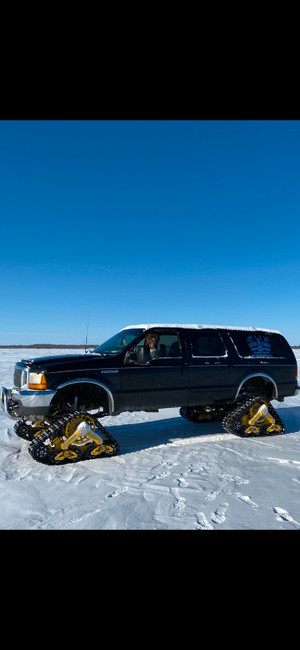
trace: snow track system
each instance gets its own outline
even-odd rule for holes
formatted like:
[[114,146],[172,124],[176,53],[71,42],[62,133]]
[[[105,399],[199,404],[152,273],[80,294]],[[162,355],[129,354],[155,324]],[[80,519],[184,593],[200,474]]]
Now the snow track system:
[[[18,436],[30,442],[28,450],[34,460],[47,465],[58,465],[116,455],[119,451],[119,444],[100,422],[98,418],[84,411],[77,411],[61,415],[50,416],[41,421],[28,424],[25,420],[19,420],[15,425],[14,429]],[[285,433],[285,426],[270,402],[263,397],[249,395],[237,405],[218,407],[210,407],[180,408],[180,415],[190,421],[197,423],[205,423],[215,421],[221,421],[226,432],[244,437],[279,435]]]
[[65,415],[46,418],[42,421],[29,424],[21,420],[16,423],[14,428],[17,435],[26,440],[30,441],[29,452],[36,461],[49,465],[58,465],[116,455],[119,451],[119,444],[97,419],[86,412],[77,411]]
[[189,420],[196,423],[206,423],[212,421],[222,421],[222,425],[226,432],[244,437],[279,435],[285,433],[285,426],[281,419],[269,401],[263,397],[257,396],[248,396],[244,401],[236,406],[215,408],[214,407],[180,408],[180,415]]

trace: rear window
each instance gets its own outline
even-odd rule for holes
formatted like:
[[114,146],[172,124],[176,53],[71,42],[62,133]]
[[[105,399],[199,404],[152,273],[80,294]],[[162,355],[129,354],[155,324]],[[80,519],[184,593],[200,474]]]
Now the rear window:
[[225,346],[220,336],[217,332],[209,331],[205,330],[200,332],[196,331],[195,332],[189,331],[192,355],[193,357],[206,356],[226,356],[226,351]]
[[248,332],[230,332],[230,336],[234,343],[238,352],[241,357],[252,357],[287,358],[287,352],[283,342],[278,335],[270,333],[260,332],[251,333],[247,331]]

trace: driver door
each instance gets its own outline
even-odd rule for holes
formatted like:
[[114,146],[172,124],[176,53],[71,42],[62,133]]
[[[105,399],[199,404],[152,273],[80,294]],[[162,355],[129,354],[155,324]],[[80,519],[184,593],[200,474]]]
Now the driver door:
[[[147,333],[136,345],[129,348],[125,356],[123,365],[120,369],[120,398],[123,410],[138,410],[179,406],[186,404],[188,387],[188,376],[185,346],[182,333],[175,330],[161,330],[157,329]],[[149,334],[158,336],[157,346],[152,355],[147,342]]]

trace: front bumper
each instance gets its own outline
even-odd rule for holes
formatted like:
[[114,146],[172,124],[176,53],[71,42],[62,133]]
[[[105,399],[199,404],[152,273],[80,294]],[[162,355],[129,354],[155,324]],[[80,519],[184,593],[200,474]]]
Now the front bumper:
[[43,391],[8,389],[2,386],[1,391],[1,398],[0,403],[7,416],[13,419],[17,420],[23,417],[28,417],[32,416],[36,417],[40,416],[43,417],[48,414],[50,404],[56,391],[47,390]]

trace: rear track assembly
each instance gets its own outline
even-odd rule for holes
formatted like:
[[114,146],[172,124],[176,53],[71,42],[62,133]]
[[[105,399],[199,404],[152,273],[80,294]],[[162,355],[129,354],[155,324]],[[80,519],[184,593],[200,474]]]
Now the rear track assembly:
[[285,429],[284,424],[271,404],[268,400],[261,396],[250,396],[249,394],[237,405],[230,405],[222,407],[205,406],[191,407],[187,408],[183,406],[180,410],[180,415],[190,421],[197,423],[206,423],[216,421],[221,421],[226,432],[245,437],[273,435],[279,435],[284,433]]
[[202,407],[194,407],[196,408],[188,407],[181,407],[179,412],[182,417],[190,421],[197,423],[203,423],[215,421],[221,421],[229,410],[225,407],[214,407],[204,406]]
[[262,436],[279,435],[285,433],[285,426],[278,414],[269,401],[259,396],[254,397],[248,399],[241,404],[227,415],[224,418],[222,422],[224,428],[226,432],[245,437]]

